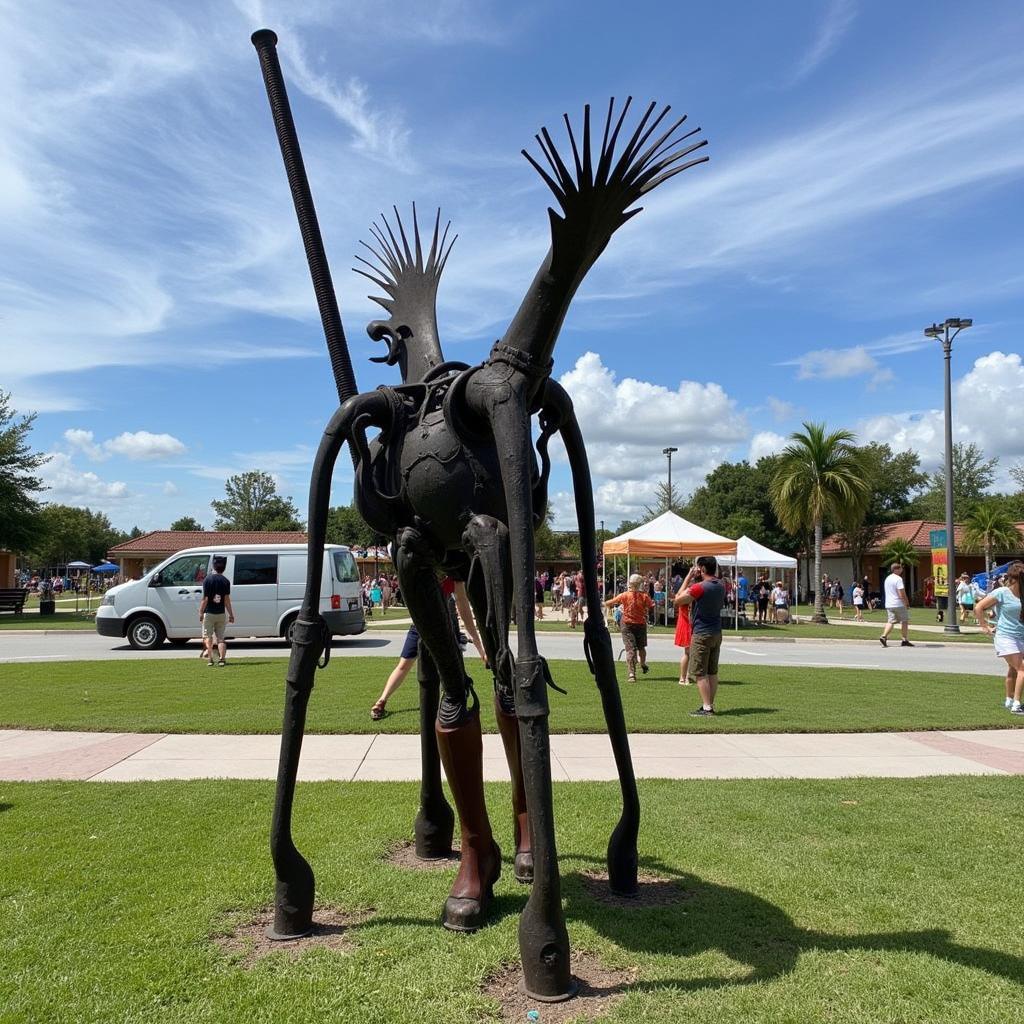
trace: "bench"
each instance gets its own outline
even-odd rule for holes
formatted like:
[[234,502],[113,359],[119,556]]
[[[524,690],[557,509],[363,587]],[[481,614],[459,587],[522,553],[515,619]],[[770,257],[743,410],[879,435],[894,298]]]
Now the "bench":
[[19,615],[23,614],[24,605],[28,594],[27,590],[20,588],[0,588],[0,612],[7,611],[12,611]]

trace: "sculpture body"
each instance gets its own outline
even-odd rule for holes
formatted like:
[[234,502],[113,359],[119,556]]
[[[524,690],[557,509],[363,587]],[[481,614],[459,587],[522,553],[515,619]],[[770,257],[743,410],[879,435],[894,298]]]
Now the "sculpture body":
[[[307,934],[313,917],[313,872],[291,841],[291,810],[307,705],[317,664],[329,655],[330,637],[317,609],[331,474],[342,444],[349,443],[356,469],[355,502],[369,525],[392,539],[403,594],[422,639],[419,669],[423,779],[415,833],[418,854],[441,857],[451,849],[453,816],[441,789],[439,761],[444,764],[461,826],[461,865],[444,910],[445,927],[470,932],[484,924],[502,859],[484,807],[479,702],[451,625],[438,579],[441,571],[465,581],[493,674],[495,710],[513,781],[514,869],[516,879],[533,885],[519,928],[525,990],[538,999],[561,1000],[574,994],[561,898],[552,806],[547,687],[554,684],[537,647],[533,620],[534,530],[544,519],[549,468],[547,444],[556,431],[563,439],[573,478],[587,603],[599,609],[591,481],[583,440],[569,397],[551,377],[553,349],[568,306],[584,276],[644,193],[705,157],[691,155],[705,144],[677,131],[686,118],[665,126],[668,107],[656,115],[653,102],[620,148],[619,139],[630,104],[609,105],[599,148],[592,143],[589,107],[585,109],[580,144],[565,117],[573,159],[567,167],[545,129],[537,139],[551,173],[524,152],[555,195],[559,211],[550,210],[551,246],[508,329],[482,364],[445,363],[434,317],[437,285],[452,246],[437,216],[426,253],[414,209],[409,235],[398,214],[374,225],[361,272],[386,293],[377,299],[390,316],[368,325],[370,336],[389,345],[383,361],[401,368],[402,384],[357,394],[274,48],[277,38],[265,30],[252,37],[260,57],[323,319],[342,404],[326,429],[313,469],[309,510],[309,577],[304,605],[294,629],[271,846],[277,877],[274,938]],[[599,689],[620,778],[624,809],[607,847],[610,885],[620,893],[636,892],[639,805],[609,635],[600,615],[584,621],[584,650]],[[513,601],[518,629],[515,656],[508,645]],[[540,434],[534,446],[532,417],[539,418]]]

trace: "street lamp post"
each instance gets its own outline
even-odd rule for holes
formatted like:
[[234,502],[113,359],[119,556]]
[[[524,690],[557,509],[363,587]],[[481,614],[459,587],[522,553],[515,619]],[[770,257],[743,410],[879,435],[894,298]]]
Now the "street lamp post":
[[945,506],[947,553],[947,620],[944,627],[946,633],[959,634],[955,596],[956,581],[953,494],[953,461],[951,391],[951,358],[952,342],[961,331],[972,326],[973,319],[949,318],[941,325],[934,323],[923,331],[925,336],[940,340],[944,352],[945,374],[944,380],[945,394]]
[[678,451],[678,447],[667,447],[663,449],[663,454],[667,456],[668,462],[668,481],[667,504],[668,511],[672,511],[672,454]]

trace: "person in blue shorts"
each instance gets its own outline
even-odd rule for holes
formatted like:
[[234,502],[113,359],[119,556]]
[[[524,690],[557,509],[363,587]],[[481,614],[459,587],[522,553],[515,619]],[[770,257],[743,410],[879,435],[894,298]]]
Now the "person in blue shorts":
[[[387,701],[401,685],[416,662],[419,651],[420,636],[414,624],[407,632],[399,659],[391,673],[380,696],[371,709],[371,719],[377,721],[385,717]],[[475,624],[464,583],[455,581],[447,576],[442,583],[442,589],[446,597],[453,597],[458,612],[473,643],[487,667],[487,658]],[[453,627],[457,629],[457,623],[453,623]]]

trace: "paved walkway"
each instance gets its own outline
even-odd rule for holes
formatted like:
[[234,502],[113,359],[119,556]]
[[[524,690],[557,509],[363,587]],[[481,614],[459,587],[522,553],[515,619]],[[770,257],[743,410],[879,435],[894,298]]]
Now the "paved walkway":
[[[779,778],[914,777],[937,775],[1024,774],[1024,729],[939,732],[835,734],[633,734],[631,744],[636,773],[643,778]],[[278,736],[139,734],[0,730],[0,781],[74,780],[117,781],[214,778],[269,779],[276,777],[279,742]],[[419,778],[419,740],[417,736],[375,735],[310,735],[305,738],[299,776],[306,780],[414,780]],[[555,781],[608,780],[616,778],[609,742],[605,735],[554,735],[552,739],[552,773]],[[487,780],[507,780],[509,775],[498,735],[484,736],[484,769]]]

